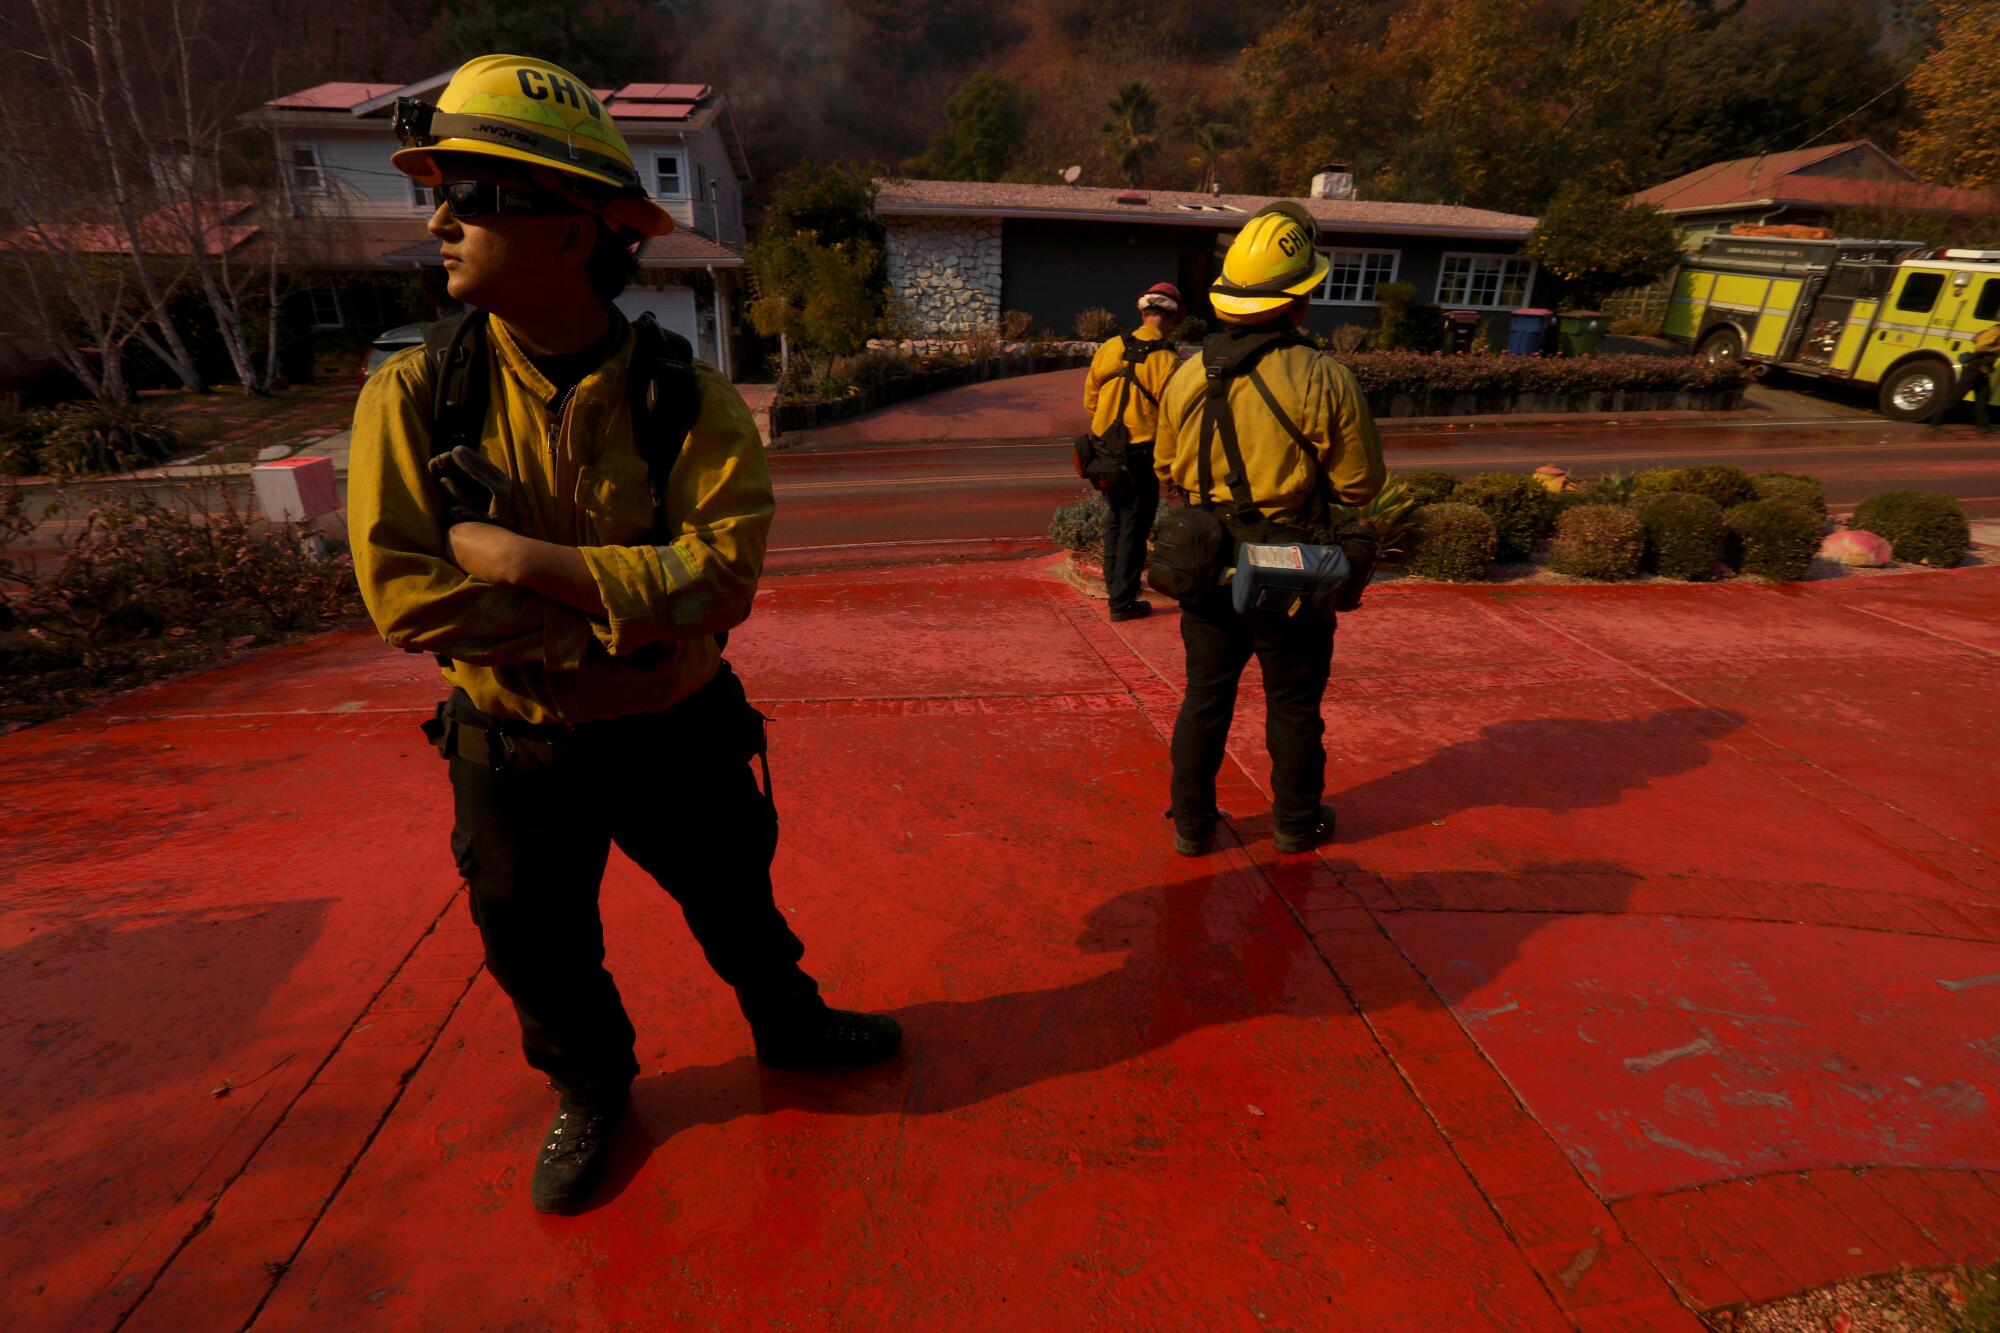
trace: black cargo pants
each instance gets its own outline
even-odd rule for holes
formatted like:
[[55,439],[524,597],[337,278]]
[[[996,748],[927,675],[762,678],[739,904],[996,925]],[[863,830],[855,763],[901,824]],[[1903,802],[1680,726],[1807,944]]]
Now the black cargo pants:
[[1125,474],[1106,496],[1108,511],[1104,527],[1104,575],[1111,612],[1131,610],[1141,598],[1141,579],[1147,563],[1147,543],[1159,503],[1160,482],[1154,469],[1153,447],[1150,443],[1128,447],[1124,462]]
[[452,846],[485,947],[487,967],[517,1009],[526,1059],[576,1105],[616,1100],[636,1076],[635,1033],[605,962],[598,890],[613,843],[673,895],[714,971],[732,987],[753,1029],[771,1030],[809,1018],[823,1008],[815,981],[798,966],[804,949],[775,904],[769,871],[778,836],[775,811],[754,777],[751,759],[761,752],[761,723],[726,664],[715,680],[665,713],[562,728],[495,722],[457,692],[443,710],[456,810]]
[[1259,616],[1254,624],[1235,613],[1225,586],[1184,607],[1180,625],[1185,652],[1187,688],[1172,736],[1172,810],[1178,831],[1192,838],[1201,834],[1216,805],[1216,780],[1224,757],[1241,674],[1253,654],[1260,663],[1266,699],[1266,744],[1271,760],[1275,828],[1282,833],[1303,833],[1313,829],[1324,790],[1325,757],[1321,703],[1330,672],[1335,627],[1329,622],[1300,623]]

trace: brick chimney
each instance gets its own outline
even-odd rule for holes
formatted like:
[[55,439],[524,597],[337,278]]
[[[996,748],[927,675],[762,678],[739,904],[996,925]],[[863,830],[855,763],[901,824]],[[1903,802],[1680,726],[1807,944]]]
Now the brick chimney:
[[1310,198],[1326,200],[1351,200],[1355,198],[1354,181],[1350,166],[1345,163],[1330,163],[1325,165],[1312,178]]

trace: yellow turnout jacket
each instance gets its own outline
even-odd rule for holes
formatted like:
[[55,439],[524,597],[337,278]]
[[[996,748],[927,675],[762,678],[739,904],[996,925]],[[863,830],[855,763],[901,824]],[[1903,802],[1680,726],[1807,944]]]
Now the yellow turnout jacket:
[[599,620],[525,589],[482,583],[455,567],[445,551],[441,496],[429,476],[432,364],[422,346],[395,355],[368,378],[357,404],[347,498],[350,537],[360,589],[375,625],[391,645],[450,657],[444,676],[484,712],[529,722],[575,723],[664,710],[712,679],[721,654],[714,636],[748,618],[775,508],[762,443],[747,407],[728,381],[705,362],[695,364],[703,407],[666,484],[669,545],[656,545],[647,464],[635,444],[626,380],[637,339],[628,329],[618,352],[579,383],[558,415],[557,394],[498,318],[488,320],[488,408],[479,451],[513,480],[523,535],[580,548],[609,613]]
[[[1142,324],[1137,330],[1106,340],[1098,349],[1085,376],[1084,408],[1091,416],[1091,434],[1102,436],[1118,419],[1118,402],[1122,392],[1129,398],[1124,417],[1133,446],[1152,442],[1156,437],[1158,402],[1180,359],[1158,329]],[[1127,391],[1120,378],[1124,365],[1125,338],[1162,342],[1162,346],[1137,365],[1135,386]]]
[[[1347,368],[1308,345],[1289,345],[1269,351],[1253,367],[1289,419],[1314,447],[1311,461],[1271,411],[1246,374],[1229,380],[1227,401],[1244,459],[1249,488],[1266,518],[1308,517],[1320,474],[1326,477],[1331,503],[1363,505],[1382,489],[1387,476],[1376,426],[1360,388]],[[1193,497],[1199,494],[1198,461],[1202,443],[1202,402],[1208,385],[1200,356],[1181,364],[1163,394],[1155,456],[1156,473]],[[1213,483],[1208,498],[1224,506],[1234,503],[1224,478],[1230,472],[1219,439],[1208,440]]]

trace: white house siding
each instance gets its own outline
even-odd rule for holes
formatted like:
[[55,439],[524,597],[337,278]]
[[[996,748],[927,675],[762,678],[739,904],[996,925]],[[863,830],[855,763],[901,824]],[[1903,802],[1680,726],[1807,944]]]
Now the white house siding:
[[[388,160],[397,145],[384,120],[353,122],[355,129],[329,127],[316,131],[288,130],[286,144],[309,144],[317,150],[325,188],[301,201],[322,200],[341,211],[363,216],[420,216],[428,212],[411,206],[408,180]],[[680,227],[694,229],[739,250],[744,243],[741,185],[718,130],[710,126],[687,141],[679,134],[650,138],[628,133],[628,143],[650,188],[654,150],[680,150],[686,162],[683,197],[656,199]],[[699,178],[696,165],[703,167],[715,187],[716,205],[693,198]]]
[[408,179],[390,163],[390,155],[399,146],[385,123],[359,122],[360,132],[304,134],[294,130],[287,136],[287,143],[310,143],[317,151],[327,190],[319,196],[350,212],[370,216],[418,216],[410,201]]

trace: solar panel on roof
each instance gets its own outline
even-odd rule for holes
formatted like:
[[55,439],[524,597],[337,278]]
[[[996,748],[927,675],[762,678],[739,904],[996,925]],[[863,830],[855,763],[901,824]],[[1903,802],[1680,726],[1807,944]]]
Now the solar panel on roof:
[[621,101],[606,107],[614,119],[687,119],[694,109],[693,104],[684,102],[671,103],[638,101]]
[[660,83],[632,83],[620,88],[610,95],[613,100],[643,102],[698,102],[710,92],[710,85],[685,83],[668,84]]

